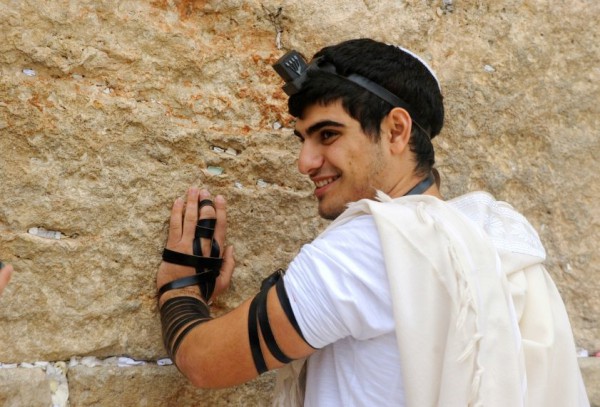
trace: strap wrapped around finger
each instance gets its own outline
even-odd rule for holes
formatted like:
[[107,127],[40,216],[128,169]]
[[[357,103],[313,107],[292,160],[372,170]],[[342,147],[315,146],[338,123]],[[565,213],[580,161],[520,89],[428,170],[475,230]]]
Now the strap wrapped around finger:
[[198,220],[196,227],[195,234],[195,239],[193,245],[193,249],[195,256],[202,256],[200,241],[199,239],[202,238],[211,239],[211,248],[210,257],[219,257],[220,253],[220,248],[216,240],[213,238],[216,224],[216,218],[209,218],[207,219],[202,219]]
[[[193,251],[195,256],[202,256],[202,252],[200,240],[202,238],[211,239],[211,245],[210,258],[218,258],[220,255],[220,248],[217,242],[213,237],[216,225],[216,218],[198,219],[195,231],[195,237],[193,245]],[[196,273],[212,272],[211,277],[204,280],[199,286],[202,296],[208,300],[211,296],[214,290],[217,278],[219,274],[220,266],[216,269],[202,269],[196,268]],[[209,201],[211,206],[213,201],[206,200],[202,201]]]
[[[163,260],[167,262],[196,268],[196,276],[185,277],[166,284],[159,289],[159,295],[169,290],[180,288],[191,285],[198,285],[203,298],[209,300],[213,293],[223,260],[220,256],[221,252],[219,244],[214,238],[214,234],[217,220],[214,218],[204,218],[197,221],[192,244],[192,249],[193,255],[176,252],[165,248],[163,252]],[[201,239],[210,239],[210,252],[209,256],[203,256],[202,249]],[[201,208],[205,206],[214,206],[213,202],[208,199],[200,200],[199,207]]]

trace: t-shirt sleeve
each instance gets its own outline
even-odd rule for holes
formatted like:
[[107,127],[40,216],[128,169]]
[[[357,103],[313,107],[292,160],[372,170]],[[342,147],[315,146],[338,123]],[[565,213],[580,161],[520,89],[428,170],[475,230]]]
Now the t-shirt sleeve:
[[388,333],[394,328],[389,287],[377,231],[372,216],[360,216],[345,224],[330,230],[311,243],[304,246],[289,266],[284,277],[285,286],[294,315],[307,342],[315,348],[320,348],[348,336],[364,340]]

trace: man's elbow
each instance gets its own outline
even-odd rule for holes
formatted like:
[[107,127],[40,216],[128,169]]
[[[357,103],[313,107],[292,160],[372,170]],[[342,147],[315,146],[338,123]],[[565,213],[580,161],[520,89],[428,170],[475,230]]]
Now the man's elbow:
[[180,371],[187,379],[192,386],[202,389],[212,389],[220,387],[215,383],[214,376],[209,370],[200,364],[189,365],[184,362],[179,362],[177,366]]
[[202,389],[217,389],[229,387],[236,384],[230,382],[223,374],[223,372],[218,372],[205,365],[199,364],[191,365],[179,364],[178,367],[181,372],[194,387]]
[[197,388],[204,389],[211,389],[218,388],[212,382],[209,377],[198,372],[193,372],[189,373],[183,373],[188,380],[190,384]]
[[221,389],[239,385],[249,381],[256,377],[256,373],[224,363],[215,365],[214,361],[213,363],[198,363],[192,364],[178,363],[178,367],[181,372],[193,386],[202,389]]

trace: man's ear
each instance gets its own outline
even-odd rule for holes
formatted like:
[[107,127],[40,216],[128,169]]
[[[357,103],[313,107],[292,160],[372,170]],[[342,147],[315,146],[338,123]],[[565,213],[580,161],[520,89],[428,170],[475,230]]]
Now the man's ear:
[[388,135],[392,153],[399,154],[405,150],[409,142],[412,128],[412,120],[409,113],[403,108],[396,107],[389,112],[385,119],[389,132]]

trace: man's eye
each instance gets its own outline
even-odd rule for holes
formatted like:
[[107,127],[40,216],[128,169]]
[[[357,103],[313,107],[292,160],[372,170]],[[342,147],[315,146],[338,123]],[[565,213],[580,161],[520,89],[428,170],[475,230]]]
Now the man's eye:
[[324,131],[322,132],[321,133],[321,138],[324,142],[325,141],[337,135],[337,133],[336,132],[328,131]]

